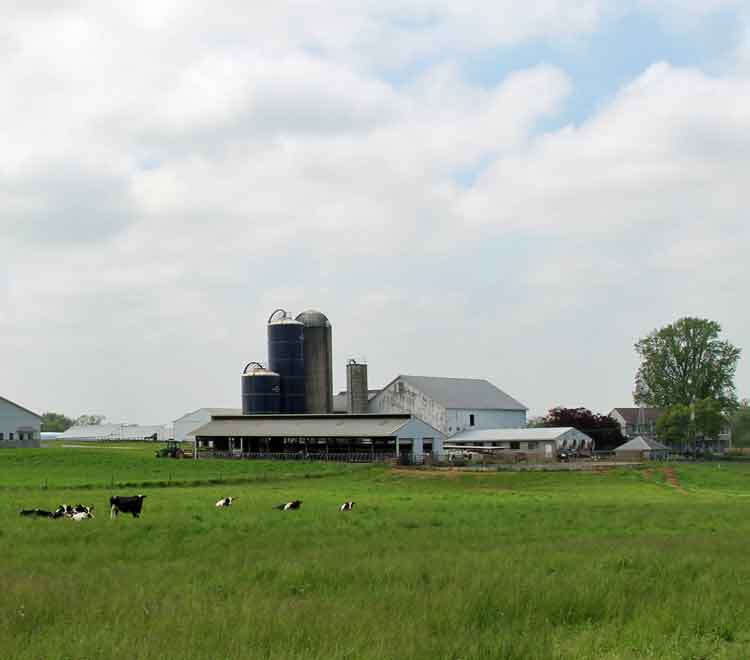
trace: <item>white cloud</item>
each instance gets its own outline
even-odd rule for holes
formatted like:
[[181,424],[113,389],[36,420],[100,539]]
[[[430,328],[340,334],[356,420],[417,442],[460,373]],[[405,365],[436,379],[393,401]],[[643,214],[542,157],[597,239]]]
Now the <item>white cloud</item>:
[[[733,296],[747,284],[743,256],[747,247],[745,166],[750,150],[750,82],[739,73],[724,78],[656,63],[583,123],[540,135],[539,121],[557,114],[576,93],[576,81],[552,64],[517,70],[495,86],[473,84],[464,77],[461,54],[533,39],[561,39],[594,29],[608,5],[598,2],[501,2],[479,7],[452,2],[234,3],[217,12],[214,4],[156,1],[111,7],[75,2],[9,11],[0,31],[11,46],[3,57],[0,116],[0,240],[5,255],[0,266],[0,358],[8,391],[29,405],[75,413],[103,411],[116,418],[164,421],[198,405],[236,404],[238,372],[245,361],[264,357],[264,318],[276,306],[322,308],[334,320],[337,366],[349,355],[368,355],[374,384],[382,384],[399,371],[488,377],[537,410],[551,404],[623,405],[630,389],[632,341],[656,325],[693,312],[716,316],[737,334],[748,318]],[[420,76],[383,76],[421,60]]]

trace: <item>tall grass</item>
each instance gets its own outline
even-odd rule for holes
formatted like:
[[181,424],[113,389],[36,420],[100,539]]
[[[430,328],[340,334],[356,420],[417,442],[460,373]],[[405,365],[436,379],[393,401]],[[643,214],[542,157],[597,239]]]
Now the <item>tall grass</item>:
[[[732,473],[725,482],[699,465],[678,468],[690,494],[685,495],[632,469],[602,475],[539,473],[430,477],[370,468],[321,479],[304,478],[309,465],[286,465],[279,475],[242,483],[143,489],[147,496],[142,519],[98,517],[88,523],[21,519],[17,509],[63,498],[104,505],[111,489],[60,490],[6,489],[0,505],[0,587],[0,657],[9,659],[154,658],[378,659],[744,658],[750,656],[750,603],[745,586],[750,573],[746,549],[750,523],[741,485],[750,473]],[[292,497],[304,500],[301,511],[282,513],[271,507]],[[234,508],[217,511],[213,502],[224,494],[240,496]],[[348,498],[358,503],[350,514],[339,514],[336,506]]]

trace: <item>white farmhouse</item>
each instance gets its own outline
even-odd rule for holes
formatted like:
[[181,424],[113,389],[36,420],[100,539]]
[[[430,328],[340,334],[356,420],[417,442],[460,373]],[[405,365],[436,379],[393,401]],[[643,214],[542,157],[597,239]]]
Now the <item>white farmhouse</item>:
[[40,447],[41,416],[5,398],[0,397],[0,448],[14,448],[27,447],[36,448]]
[[486,380],[399,375],[369,401],[369,412],[378,414],[404,412],[409,413],[422,420],[448,437],[468,429],[522,428],[526,426],[527,407]]

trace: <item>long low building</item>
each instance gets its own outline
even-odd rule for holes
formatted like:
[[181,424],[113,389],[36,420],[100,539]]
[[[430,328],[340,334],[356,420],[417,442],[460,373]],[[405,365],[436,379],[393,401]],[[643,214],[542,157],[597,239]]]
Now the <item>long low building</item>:
[[145,426],[132,424],[105,424],[74,426],[59,435],[58,439],[76,441],[139,441],[152,439],[163,441],[170,437],[170,430],[162,425],[149,425]]
[[[212,414],[209,422],[187,433],[187,439],[195,442],[198,448],[210,449],[214,454],[230,453],[237,456],[270,453],[341,454],[360,454],[375,457],[399,456],[405,454],[442,456],[444,436],[441,432],[410,414],[398,413],[394,414],[318,415],[303,414],[287,415],[240,415]],[[200,451],[193,453],[197,460]]]
[[547,459],[554,459],[560,450],[591,450],[594,441],[587,435],[572,427],[556,427],[542,428],[499,429],[467,430],[450,438],[450,442],[446,444],[446,449],[469,449],[494,450],[500,452],[536,454]]

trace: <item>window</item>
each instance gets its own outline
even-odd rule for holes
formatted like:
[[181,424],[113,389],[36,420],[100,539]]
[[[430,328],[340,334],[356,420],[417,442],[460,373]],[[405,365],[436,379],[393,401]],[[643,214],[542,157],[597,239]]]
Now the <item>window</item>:
[[469,425],[473,427],[475,424],[475,416],[474,414],[470,414],[469,419]]
[[4,433],[2,432],[0,432],[0,441],[4,441]]
[[528,450],[536,450],[538,446],[538,443],[536,442],[528,442],[527,446]]
[[510,449],[514,449],[516,450],[520,449],[520,442],[510,442]]
[[13,432],[9,432],[9,441],[13,441],[14,437],[14,436]]

